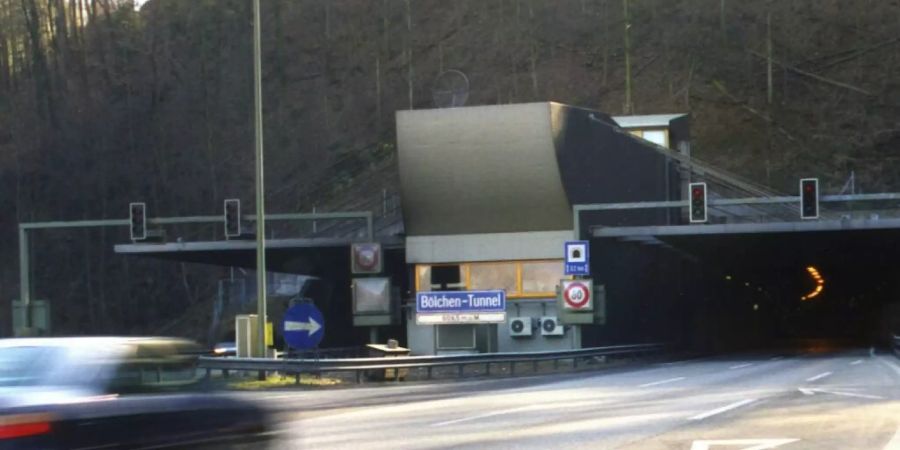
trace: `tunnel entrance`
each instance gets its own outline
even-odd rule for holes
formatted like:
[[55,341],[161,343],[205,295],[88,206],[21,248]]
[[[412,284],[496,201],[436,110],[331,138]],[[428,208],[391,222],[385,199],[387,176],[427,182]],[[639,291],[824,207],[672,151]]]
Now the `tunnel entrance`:
[[[886,345],[891,333],[900,333],[900,268],[896,256],[900,250],[900,228],[755,232],[714,232],[665,234],[657,227],[648,227],[652,232],[593,239],[592,243],[601,255],[599,273],[609,295],[610,327],[587,335],[605,341],[621,335],[633,339],[663,339],[679,342],[692,349],[717,351],[784,346],[813,340],[834,345]],[[621,329],[614,325],[617,315],[621,321]]]

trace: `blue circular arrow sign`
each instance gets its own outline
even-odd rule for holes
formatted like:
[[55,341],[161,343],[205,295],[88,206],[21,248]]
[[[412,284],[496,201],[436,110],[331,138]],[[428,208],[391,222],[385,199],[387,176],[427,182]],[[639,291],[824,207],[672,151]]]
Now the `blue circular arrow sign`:
[[313,304],[306,303],[293,306],[288,309],[285,314],[282,331],[285,340],[289,346],[295,349],[308,349],[316,347],[320,342],[324,335],[324,319],[322,314]]

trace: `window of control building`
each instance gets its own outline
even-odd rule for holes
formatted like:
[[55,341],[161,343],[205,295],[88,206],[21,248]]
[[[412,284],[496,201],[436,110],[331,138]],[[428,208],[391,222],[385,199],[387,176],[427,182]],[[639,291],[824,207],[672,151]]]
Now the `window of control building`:
[[[445,289],[473,290],[504,289],[509,298],[521,298],[554,297],[559,280],[565,278],[563,271],[563,262],[559,260],[540,260],[536,261],[513,261],[464,263],[457,265],[416,265],[416,291],[442,290],[441,286],[451,286]],[[453,283],[457,278],[459,283]],[[441,272],[435,275],[436,271]]]
[[522,283],[521,290],[523,294],[542,294],[555,291],[560,279],[565,278],[563,265],[556,261],[539,261],[537,262],[525,262],[521,263],[521,277]]
[[416,265],[416,280],[417,290],[422,291],[461,290],[465,288],[465,271],[467,268],[463,265]]
[[469,264],[470,276],[468,285],[469,289],[476,290],[501,289],[506,291],[507,295],[515,295],[519,293],[517,277],[517,267],[516,263],[504,262],[496,263],[477,263]]
[[668,143],[667,134],[665,130],[644,130],[642,133],[642,138],[646,140],[654,143],[661,146],[667,147]]

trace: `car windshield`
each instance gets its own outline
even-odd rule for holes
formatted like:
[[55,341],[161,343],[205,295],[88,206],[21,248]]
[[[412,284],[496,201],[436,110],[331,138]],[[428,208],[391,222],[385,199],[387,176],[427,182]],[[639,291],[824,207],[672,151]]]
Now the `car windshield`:
[[64,348],[43,346],[24,346],[20,347],[10,347],[0,348],[0,387],[25,386],[35,386],[47,384],[49,374],[55,371],[61,360],[65,358],[66,353]]

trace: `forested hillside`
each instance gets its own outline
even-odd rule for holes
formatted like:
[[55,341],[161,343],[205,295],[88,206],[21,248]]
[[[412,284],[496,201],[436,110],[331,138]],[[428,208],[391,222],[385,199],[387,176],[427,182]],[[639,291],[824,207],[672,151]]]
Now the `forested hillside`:
[[[469,105],[554,100],[615,113],[691,112],[694,153],[698,157],[783,191],[794,191],[798,176],[821,176],[825,192],[838,190],[853,170],[858,190],[900,190],[900,37],[899,0],[262,0],[267,207],[270,212],[337,210],[367,204],[346,195],[366,184],[369,207],[380,208],[383,189],[396,192],[393,128],[395,110],[432,107],[433,81],[445,69],[459,69],[470,78]],[[8,317],[8,302],[18,296],[17,222],[126,217],[128,201],[147,201],[153,216],[218,214],[223,198],[242,197],[251,209],[253,172],[251,2],[247,0],[150,0],[139,9],[125,0],[0,0],[0,306],[0,317]],[[164,329],[188,310],[207,310],[220,269],[125,258],[112,254],[111,245],[127,240],[126,230],[38,232],[33,240],[35,297],[52,301],[55,333],[152,333]],[[170,332],[201,336],[205,330],[181,327]],[[190,238],[196,230],[185,227],[177,235]]]

